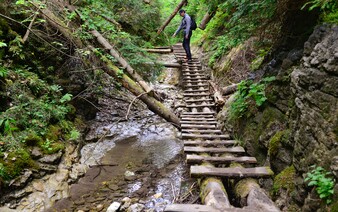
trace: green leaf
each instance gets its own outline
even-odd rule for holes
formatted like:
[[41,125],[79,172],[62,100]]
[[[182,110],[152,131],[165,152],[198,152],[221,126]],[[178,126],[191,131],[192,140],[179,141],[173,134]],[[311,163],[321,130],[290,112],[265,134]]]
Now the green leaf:
[[0,42],[0,48],[3,47],[7,47],[7,44],[3,42]]
[[60,100],[60,103],[64,103],[70,101],[72,99],[73,95],[71,94],[67,94],[69,93],[65,94]]

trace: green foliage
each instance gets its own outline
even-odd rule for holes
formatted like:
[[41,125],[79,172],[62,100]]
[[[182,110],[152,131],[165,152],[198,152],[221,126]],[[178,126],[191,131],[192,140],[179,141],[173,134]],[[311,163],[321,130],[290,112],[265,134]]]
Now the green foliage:
[[307,8],[310,11],[316,9],[318,9],[322,11],[321,17],[324,22],[334,23],[338,23],[338,2],[335,0],[311,0],[304,4],[302,8],[303,9]]
[[3,47],[7,47],[7,44],[3,42],[0,42],[0,48]]
[[306,176],[305,181],[309,181],[307,186],[315,186],[317,193],[321,199],[322,199],[327,203],[325,204],[330,204],[332,201],[332,197],[334,193],[334,189],[335,183],[334,179],[331,177],[327,177],[328,175],[332,175],[332,173],[327,171],[323,168],[322,167],[313,165],[312,167],[311,165],[312,170],[311,171],[307,173],[307,178]]
[[[229,114],[230,112],[230,118],[235,119],[233,118],[238,118],[242,117],[246,114],[248,116],[252,113],[259,107],[263,105],[263,104],[267,99],[265,95],[265,91],[266,85],[276,79],[274,78],[276,77],[269,77],[262,79],[261,83],[255,83],[251,80],[244,80],[239,83],[237,92],[235,94],[235,101],[231,104]],[[249,109],[251,113],[247,113]]]
[[228,52],[230,49],[235,47],[242,43],[250,37],[258,33],[261,33],[260,27],[266,22],[270,20],[275,14],[277,4],[277,0],[258,0],[260,1],[244,0],[239,1],[235,0],[227,0],[225,1],[213,1],[212,5],[217,5],[218,9],[214,18],[210,22],[205,32],[205,36],[212,41],[216,41],[212,49],[214,53],[209,62],[209,66],[213,66],[217,59]]

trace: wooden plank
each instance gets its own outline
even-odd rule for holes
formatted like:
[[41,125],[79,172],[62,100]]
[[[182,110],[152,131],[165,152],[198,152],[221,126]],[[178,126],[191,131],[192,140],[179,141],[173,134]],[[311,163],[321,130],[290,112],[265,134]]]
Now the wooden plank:
[[211,118],[201,117],[182,117],[181,120],[184,121],[215,121],[217,120],[213,117]]
[[184,95],[183,93],[184,97],[196,97],[209,96],[212,94],[208,93],[204,93],[194,94],[184,93]]
[[184,139],[228,139],[231,137],[228,135],[221,135],[205,134],[193,134],[187,133],[182,133],[181,135],[183,140]]
[[241,163],[249,164],[253,164],[257,163],[257,161],[255,157],[246,157],[248,156],[238,157],[231,156],[223,157],[213,157],[209,156],[191,155],[187,155],[186,161],[190,164],[200,164],[206,162],[208,162],[214,164],[221,164],[234,162]]
[[215,115],[215,112],[183,112],[182,115],[193,115],[197,116],[210,115]]
[[171,205],[167,205],[165,209],[164,208],[164,212],[220,212],[222,211],[217,209],[210,206],[205,205],[191,204],[173,204]]
[[209,107],[214,107],[217,105],[213,104],[195,104],[191,105],[186,105],[186,108],[194,108]]
[[185,146],[192,145],[194,145],[199,146],[197,145],[206,146],[215,146],[222,145],[227,146],[234,145],[238,142],[234,140],[187,140],[183,141],[183,142]]
[[[197,72],[197,73],[189,73],[192,72],[192,71],[185,71],[185,73],[183,73],[183,75],[185,77],[185,76],[189,76],[192,77],[192,76],[204,76],[205,77],[205,74],[202,73],[198,73],[198,72],[200,72],[199,70],[198,72],[197,71],[193,71],[193,72]],[[189,72],[188,74],[187,72]]]
[[217,129],[216,130],[210,129],[203,130],[199,129],[181,129],[182,132],[197,133],[203,134],[204,133],[210,133],[221,134],[222,132],[221,130]]
[[218,129],[218,128],[217,126],[207,125],[197,125],[185,124],[181,124],[181,128],[183,129],[184,128],[189,128],[204,129]]
[[197,81],[185,80],[184,83],[196,83],[194,84],[203,83],[203,84],[208,81],[206,80],[201,80]]
[[203,124],[209,125],[213,124],[215,125],[219,123],[216,121],[211,121],[205,120],[207,121],[180,121],[181,124],[186,124],[205,125]]
[[190,80],[202,80],[209,79],[205,76],[198,76],[194,77],[183,77],[184,82],[185,81]]
[[245,152],[244,148],[239,146],[237,147],[232,147],[228,148],[224,147],[197,147],[185,146],[184,148],[184,152],[204,153],[245,153]]
[[171,205],[167,205],[165,209],[164,208],[164,212],[258,212],[257,207],[249,208],[250,207],[242,208],[225,208],[217,209],[211,206],[206,205],[190,204],[173,204]]
[[200,119],[205,118],[203,119],[208,118],[214,118],[214,116],[212,115],[180,115],[181,118],[197,118],[195,119],[202,118]]
[[201,166],[191,166],[190,168],[190,172],[192,177],[204,177],[209,176],[218,177],[239,178],[253,177],[254,178],[269,177],[273,175],[274,174],[270,167],[265,167],[245,168],[238,167],[232,168],[220,168]]
[[203,102],[208,102],[213,101],[213,99],[207,98],[202,98],[200,99],[195,99],[189,100],[185,100],[186,103],[190,103]]
[[210,86],[207,84],[199,84],[195,85],[197,84],[193,85],[186,85],[188,84],[184,85],[185,88],[190,88],[201,87]]
[[185,90],[185,93],[191,93],[202,92],[206,92],[210,90],[208,89],[197,89],[193,90]]

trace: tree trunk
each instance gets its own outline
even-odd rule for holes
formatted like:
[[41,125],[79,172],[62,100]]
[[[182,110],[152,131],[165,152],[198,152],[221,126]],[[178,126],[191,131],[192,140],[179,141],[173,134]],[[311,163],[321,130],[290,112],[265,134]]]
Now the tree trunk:
[[[120,69],[112,64],[110,60],[102,56],[102,59],[107,65],[106,69],[105,67],[105,72],[116,79],[118,81],[128,90],[136,96],[139,96],[139,100],[140,98],[147,106],[151,111],[160,116],[169,122],[173,124],[176,128],[180,129],[180,123],[179,119],[174,113],[164,106],[161,102],[157,101],[154,97],[151,96],[141,88],[141,87],[125,74],[121,74],[121,73]],[[93,48],[91,50],[95,51]]]
[[218,89],[216,85],[216,84],[211,81],[209,81],[210,84],[214,91],[214,96],[215,102],[217,106],[223,106],[225,102],[223,97],[222,97],[221,93]]
[[177,6],[173,12],[166,21],[160,28],[157,32],[158,35],[162,32],[171,21],[177,13],[183,6],[187,4],[187,0],[182,0],[178,6]]
[[229,95],[237,91],[238,84],[233,84],[226,87],[224,87],[220,90],[222,90],[222,95],[224,96]]
[[199,28],[203,30],[205,29],[207,25],[215,14],[216,13],[215,11],[211,13],[207,12],[204,16],[199,26]]
[[143,79],[128,63],[113,47],[100,33],[95,30],[91,31],[91,34],[95,36],[100,44],[106,49],[109,50],[111,55],[122,65],[123,69],[125,69],[135,81],[137,81],[144,90],[145,92],[149,93],[154,96],[157,100],[161,100],[160,99],[157,94],[154,93],[150,87]]
[[75,44],[76,47],[81,48],[83,47],[83,44],[81,40],[75,37],[71,31],[58,17],[54,15],[54,13],[47,8],[44,8],[40,9],[39,5],[35,4],[37,3],[32,3],[36,8],[40,10],[40,14],[42,14],[49,24],[62,33],[63,37],[64,36],[74,44]]

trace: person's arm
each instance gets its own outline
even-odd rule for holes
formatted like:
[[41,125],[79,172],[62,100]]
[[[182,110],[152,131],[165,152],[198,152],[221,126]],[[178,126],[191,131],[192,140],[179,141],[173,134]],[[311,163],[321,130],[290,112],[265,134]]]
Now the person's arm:
[[182,20],[179,27],[178,28],[173,35],[174,38],[180,31],[183,27],[183,20]]

